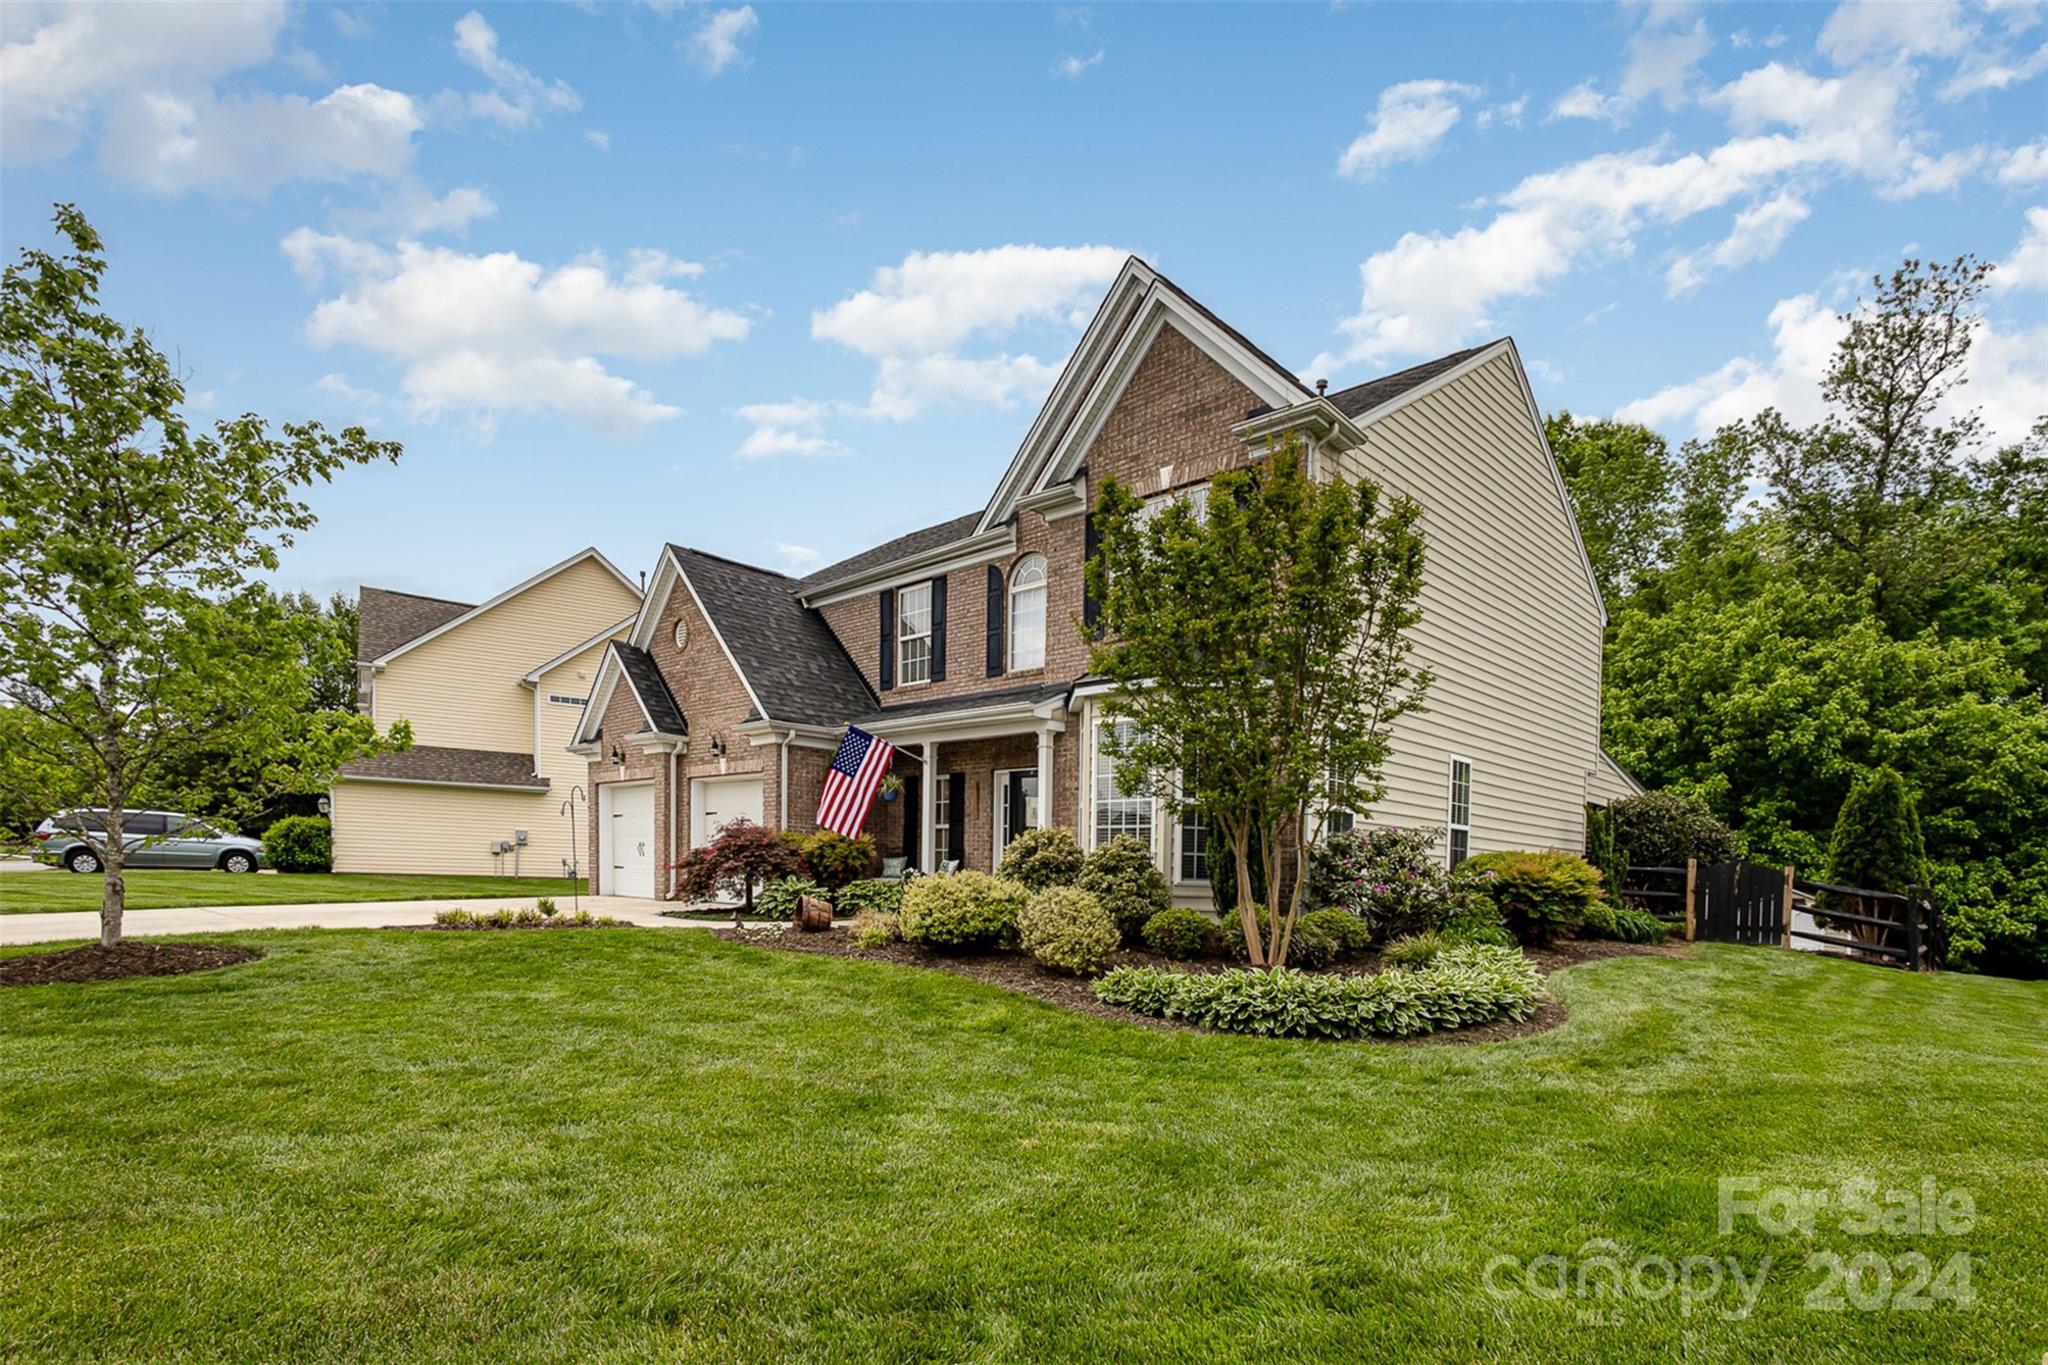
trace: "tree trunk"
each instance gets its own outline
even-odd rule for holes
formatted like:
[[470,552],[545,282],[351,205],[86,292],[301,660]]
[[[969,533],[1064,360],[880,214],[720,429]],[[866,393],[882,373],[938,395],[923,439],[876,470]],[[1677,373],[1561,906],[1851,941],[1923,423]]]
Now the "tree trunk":
[[104,851],[104,880],[101,913],[100,943],[103,947],[112,948],[122,940],[125,905],[125,814],[119,799],[111,804],[106,820],[106,847]]
[[1253,966],[1265,966],[1264,946],[1257,929],[1255,903],[1252,894],[1250,869],[1247,857],[1249,846],[1248,832],[1242,826],[1226,830],[1226,836],[1231,844],[1238,886],[1237,907],[1240,915],[1241,929],[1245,937]]

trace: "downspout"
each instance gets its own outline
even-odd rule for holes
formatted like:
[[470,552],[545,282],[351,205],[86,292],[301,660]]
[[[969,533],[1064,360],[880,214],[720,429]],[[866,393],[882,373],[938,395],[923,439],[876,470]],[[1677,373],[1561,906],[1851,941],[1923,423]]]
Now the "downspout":
[[779,746],[780,752],[778,830],[787,830],[789,821],[789,746],[794,737],[795,731],[786,732]]
[[678,887],[678,863],[680,859],[676,844],[678,826],[677,813],[679,802],[677,798],[678,766],[677,749],[672,742],[668,752],[669,771],[668,782],[668,836],[667,849],[669,856],[668,879],[669,883],[666,899],[675,900]]

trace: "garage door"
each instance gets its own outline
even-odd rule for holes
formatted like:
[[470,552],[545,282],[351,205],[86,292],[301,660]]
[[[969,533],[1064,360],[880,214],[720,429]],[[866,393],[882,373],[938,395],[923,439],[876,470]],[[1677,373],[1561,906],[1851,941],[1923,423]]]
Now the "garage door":
[[651,899],[655,894],[654,820],[654,790],[652,782],[625,784],[606,784],[601,787],[601,833],[604,838],[601,890],[607,894]]
[[696,845],[713,840],[725,825],[735,819],[744,819],[759,825],[763,820],[763,785],[760,777],[702,779],[695,784],[695,817],[692,824]]

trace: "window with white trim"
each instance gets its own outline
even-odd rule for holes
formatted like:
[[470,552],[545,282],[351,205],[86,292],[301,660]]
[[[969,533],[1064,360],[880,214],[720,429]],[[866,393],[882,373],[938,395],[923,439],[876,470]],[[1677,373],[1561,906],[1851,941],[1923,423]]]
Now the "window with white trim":
[[1470,855],[1472,766],[1468,760],[1453,756],[1449,764],[1449,794],[1447,828],[1447,845],[1448,865],[1454,869]]
[[930,680],[932,637],[932,585],[928,582],[898,590],[897,599],[897,645],[898,657],[897,682],[905,684],[921,683]]
[[1140,526],[1149,525],[1171,502],[1184,501],[1189,504],[1198,523],[1206,520],[1206,508],[1209,492],[1209,484],[1203,483],[1147,499],[1140,507],[1137,520]]
[[579,707],[586,705],[588,699],[584,696],[550,693],[547,698],[550,704]]
[[1178,881],[1203,884],[1209,880],[1209,864],[1208,857],[1210,830],[1205,816],[1199,808],[1190,807],[1184,810],[1179,823]]
[[1039,669],[1045,664],[1047,582],[1046,561],[1042,555],[1031,554],[1020,560],[1011,572],[1009,592],[1010,644],[1009,670]]
[[[1325,836],[1352,832],[1356,824],[1355,812],[1333,805],[1325,805],[1322,831]],[[1349,784],[1333,767],[1327,777],[1327,791],[1332,798],[1338,797]]]
[[1096,760],[1094,844],[1101,847],[1120,835],[1129,835],[1138,839],[1149,848],[1152,844],[1154,803],[1152,796],[1145,792],[1127,796],[1120,792],[1116,780],[1116,759],[1106,741],[1112,733],[1120,743],[1128,744],[1135,738],[1135,727],[1129,720],[1097,723],[1095,735]]
[[950,830],[952,821],[951,798],[952,783],[947,775],[939,775],[935,782],[933,857],[932,864],[935,869],[941,867],[949,860],[951,847]]

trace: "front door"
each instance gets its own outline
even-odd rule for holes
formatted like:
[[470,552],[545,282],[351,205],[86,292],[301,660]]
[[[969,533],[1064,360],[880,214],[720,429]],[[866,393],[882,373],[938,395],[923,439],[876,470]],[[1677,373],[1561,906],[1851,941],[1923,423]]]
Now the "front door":
[[998,861],[1009,842],[1027,829],[1038,827],[1038,774],[1035,768],[999,771],[997,784],[998,804],[996,857]]

